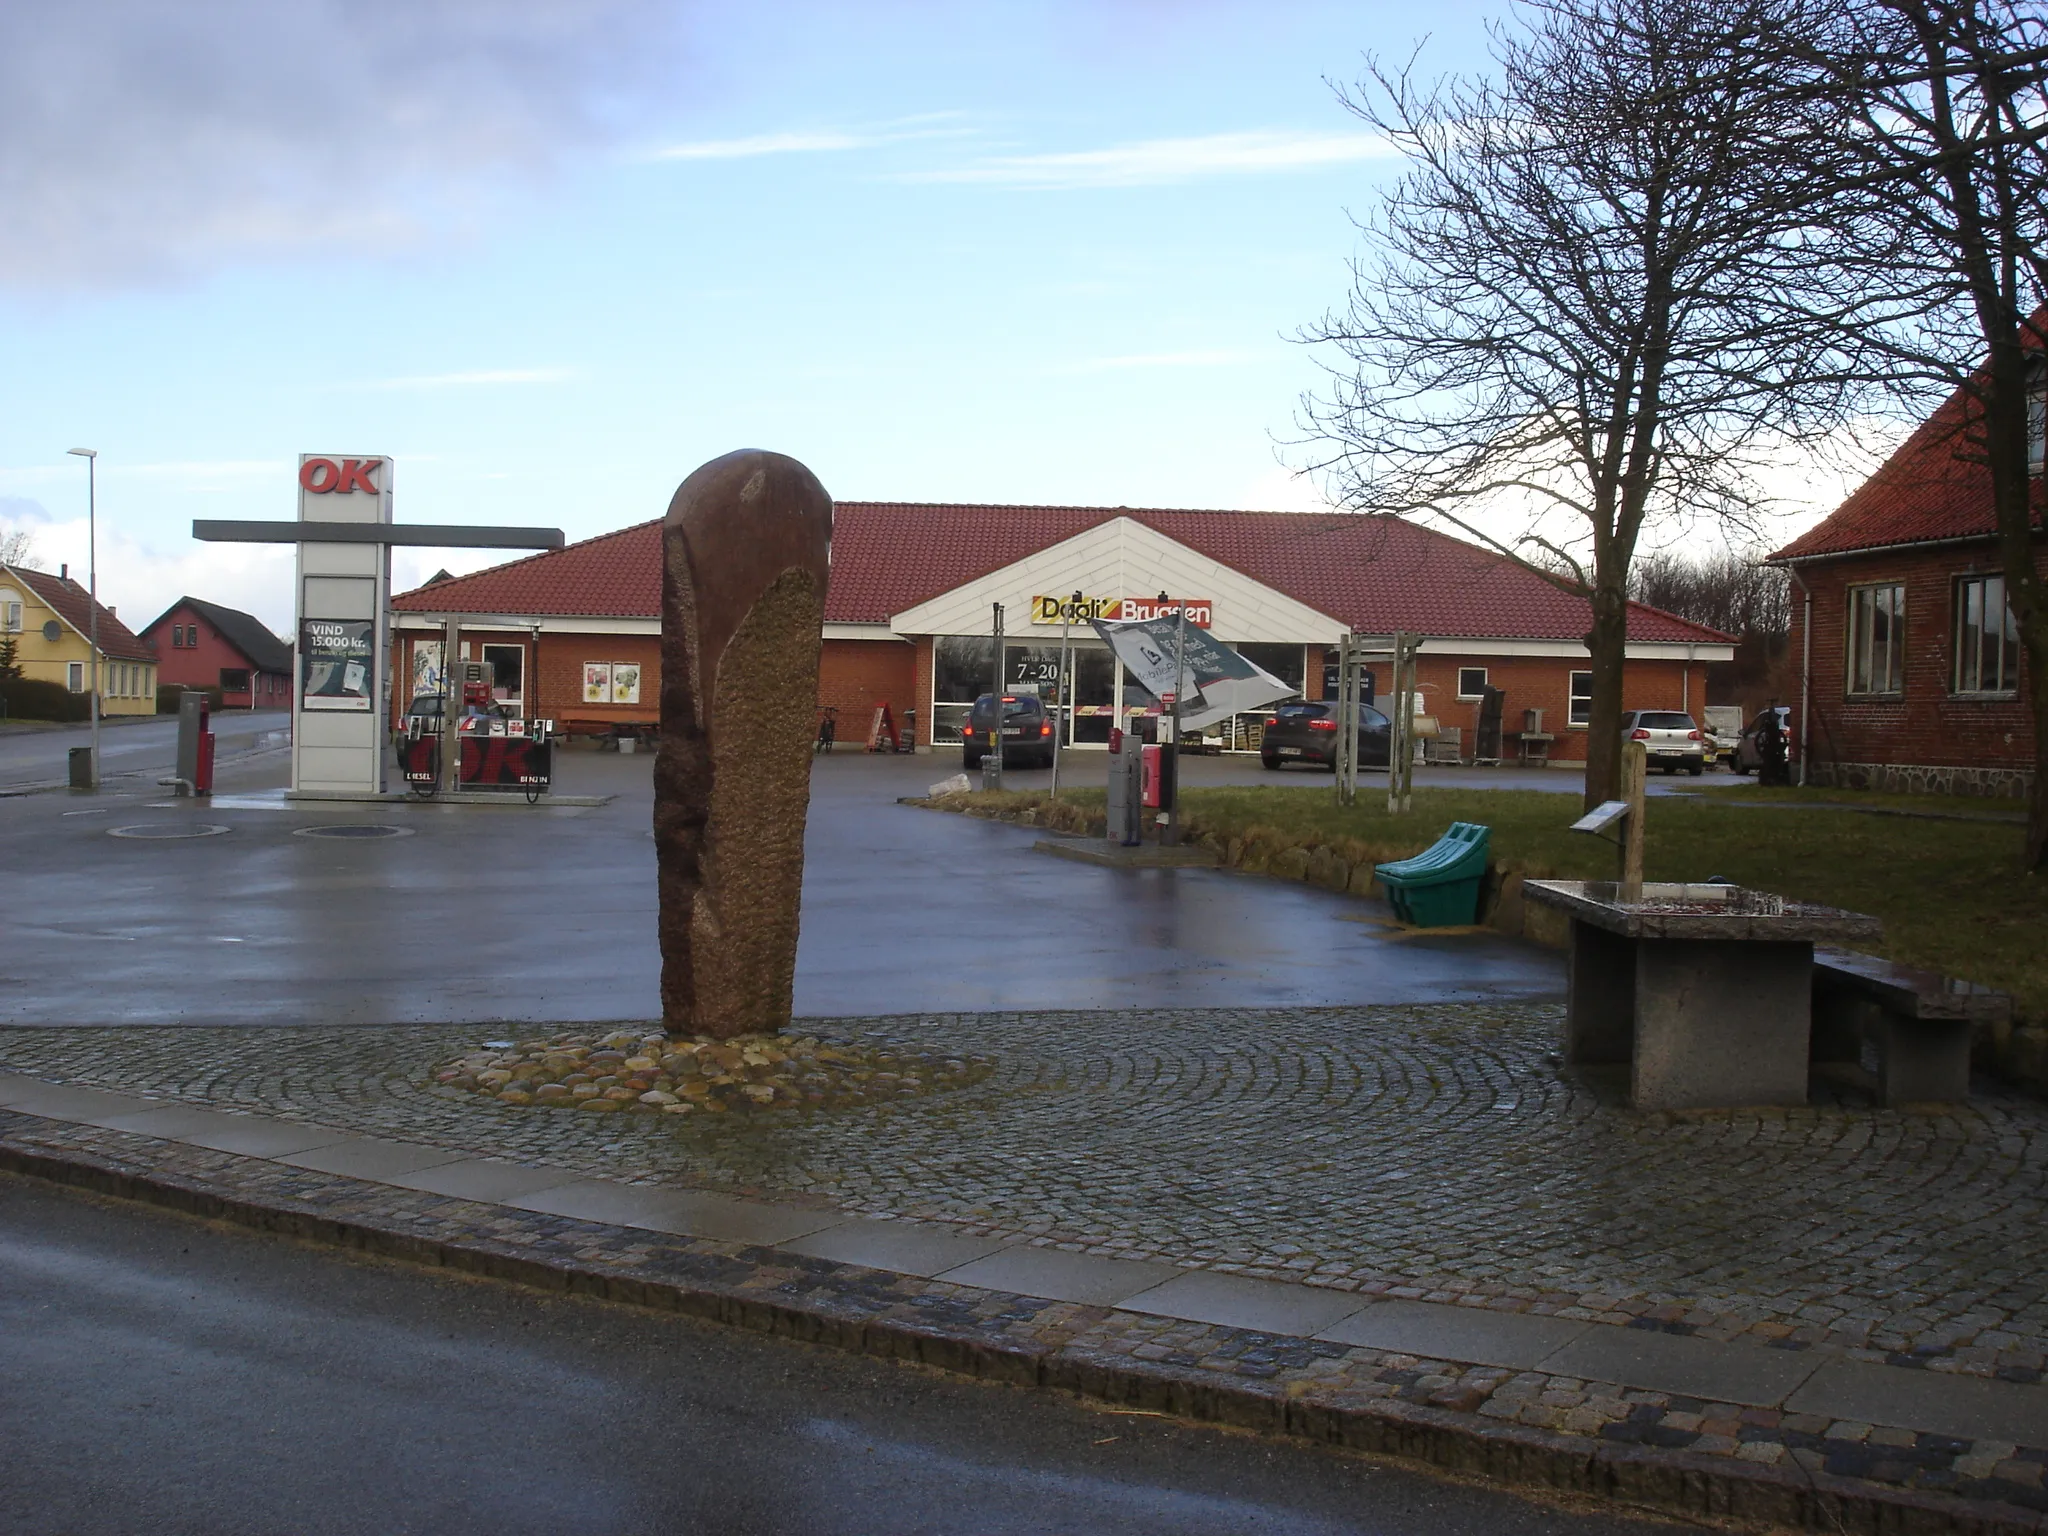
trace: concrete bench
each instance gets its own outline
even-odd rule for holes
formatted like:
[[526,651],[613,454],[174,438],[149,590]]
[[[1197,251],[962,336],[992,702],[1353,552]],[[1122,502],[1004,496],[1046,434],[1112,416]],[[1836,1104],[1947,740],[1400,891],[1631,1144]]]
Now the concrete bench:
[[1817,1061],[1860,1061],[1865,1043],[1875,1051],[1878,1100],[1886,1106],[1909,1102],[1966,1102],[1972,1044],[1980,1026],[2005,1022],[2011,1015],[2011,997],[1995,990],[1853,951],[1817,946],[1814,952],[1812,1056]]

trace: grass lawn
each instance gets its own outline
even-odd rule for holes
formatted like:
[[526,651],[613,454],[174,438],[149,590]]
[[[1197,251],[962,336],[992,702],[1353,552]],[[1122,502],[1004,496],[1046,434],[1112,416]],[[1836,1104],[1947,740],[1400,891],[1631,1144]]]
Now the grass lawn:
[[[2000,817],[2017,811],[2011,802],[1813,790],[1764,791],[1752,785],[1685,797],[1653,797],[1647,805],[1646,877],[1657,880],[1700,880],[1717,875],[1764,890],[1876,915],[1885,921],[1886,937],[1872,948],[1893,958],[2010,991],[2029,1022],[2048,1023],[2048,879],[2018,873],[2023,822],[1941,820],[1825,809],[1801,801]],[[1575,797],[1543,792],[1417,788],[1411,814],[1391,817],[1375,784],[1362,784],[1358,805],[1341,809],[1327,783],[1313,787],[1227,787],[1190,789],[1186,794],[1190,838],[1257,840],[1273,848],[1329,845],[1350,860],[1403,858],[1430,844],[1452,820],[1488,824],[1495,864],[1531,877],[1612,878],[1616,859],[1611,843],[1566,830],[1580,807]],[[995,810],[1037,805],[1048,822],[1102,824],[1102,790],[1064,792],[1058,812],[1044,811],[1048,796],[1036,791],[960,797]]]

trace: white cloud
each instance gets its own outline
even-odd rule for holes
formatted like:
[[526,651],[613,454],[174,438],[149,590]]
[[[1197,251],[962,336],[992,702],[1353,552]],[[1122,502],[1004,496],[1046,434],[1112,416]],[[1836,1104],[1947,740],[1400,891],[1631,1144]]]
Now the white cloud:
[[611,140],[674,82],[675,37],[687,9],[668,0],[218,0],[180,6],[149,0],[11,0],[0,9],[0,285],[33,288],[102,286],[185,277],[251,257],[372,253],[477,219],[511,179],[545,171],[581,150]]
[[903,173],[902,180],[923,182],[978,183],[1046,190],[1173,184],[1211,176],[1295,172],[1390,157],[1395,151],[1381,135],[1363,133],[1307,133],[1276,130],[1258,130],[1196,137],[1148,140],[1104,149],[990,158],[966,167]]
[[731,138],[684,142],[654,150],[645,157],[652,160],[705,161],[755,158],[773,155],[840,152],[876,147],[905,141],[958,136],[972,131],[961,124],[962,113],[936,112],[902,118],[872,128],[848,129],[794,130]]
[[479,370],[441,374],[391,378],[341,387],[376,390],[429,390],[483,386],[553,384],[571,381],[579,376],[578,370],[558,368]]

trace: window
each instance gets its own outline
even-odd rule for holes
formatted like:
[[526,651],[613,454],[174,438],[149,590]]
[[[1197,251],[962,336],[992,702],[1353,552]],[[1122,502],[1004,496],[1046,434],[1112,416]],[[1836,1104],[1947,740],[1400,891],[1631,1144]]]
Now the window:
[[1306,678],[1304,646],[1263,642],[1248,642],[1235,645],[1237,652],[1249,661],[1299,693],[1303,691]]
[[219,670],[219,686],[224,693],[241,693],[249,688],[250,673],[248,669],[234,668],[224,668]]
[[2020,647],[2016,622],[2008,604],[2005,579],[2002,575],[1966,577],[1957,582],[1954,691],[1959,694],[2003,694],[2016,690]]
[[2039,474],[2044,469],[2044,456],[2048,456],[2048,364],[2038,359],[2030,366],[2027,393],[2028,459],[2031,470]]
[[[492,695],[494,700],[516,706],[523,706],[523,680],[525,660],[525,646],[516,644],[485,644],[482,648],[482,659],[491,669]],[[613,702],[637,702],[637,697],[630,701],[617,697],[616,681]]]
[[1458,669],[1457,695],[1460,699],[1475,700],[1483,697],[1488,685],[1488,673],[1485,667],[1469,667]]
[[1568,723],[1573,726],[1584,727],[1590,723],[1592,708],[1592,696],[1593,674],[1589,671],[1574,671],[1570,673]]
[[85,691],[84,664],[79,662],[67,663],[67,689],[73,693],[81,693]]
[[993,662],[993,641],[988,637],[945,636],[934,639],[933,650],[932,738],[935,743],[957,743],[961,740],[960,727],[966,722],[969,706],[976,697],[991,690]]
[[1904,620],[1905,587],[1899,584],[1851,588],[1848,595],[1847,636],[1848,663],[1847,692],[1852,695],[1897,694],[1903,690]]
[[0,633],[21,633],[23,628],[23,604],[12,592],[0,591]]

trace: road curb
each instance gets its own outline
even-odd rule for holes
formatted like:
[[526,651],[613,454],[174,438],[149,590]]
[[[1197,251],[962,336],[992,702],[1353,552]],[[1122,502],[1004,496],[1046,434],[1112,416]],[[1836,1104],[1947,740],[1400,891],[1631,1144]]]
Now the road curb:
[[[1534,1490],[1588,1496],[1687,1517],[1869,1536],[2011,1536],[2048,1531],[2048,1517],[2007,1504],[1989,1504],[1822,1473],[1562,1434],[1425,1404],[1385,1399],[1321,1401],[1268,1382],[1093,1348],[1082,1337],[1109,1309],[1065,1306],[962,1287],[910,1281],[907,1304],[903,1277],[770,1249],[699,1241],[649,1242],[661,1234],[564,1218],[544,1219],[558,1251],[545,1254],[488,1224],[526,1213],[454,1199],[428,1198],[441,1236],[411,1229],[396,1216],[328,1209],[312,1200],[233,1189],[236,1165],[277,1169],[257,1159],[210,1153],[211,1173],[147,1167],[109,1152],[22,1138],[0,1127],[0,1171],[323,1245],[543,1289],[590,1296],[1010,1385],[1071,1393],[1090,1400],[1374,1454]],[[284,1169],[292,1184],[341,1204],[372,1204],[384,1197],[424,1197],[347,1177]],[[102,1140],[162,1146],[129,1133],[93,1132]],[[1020,1316],[1042,1329],[1036,1338],[1006,1333]]]

